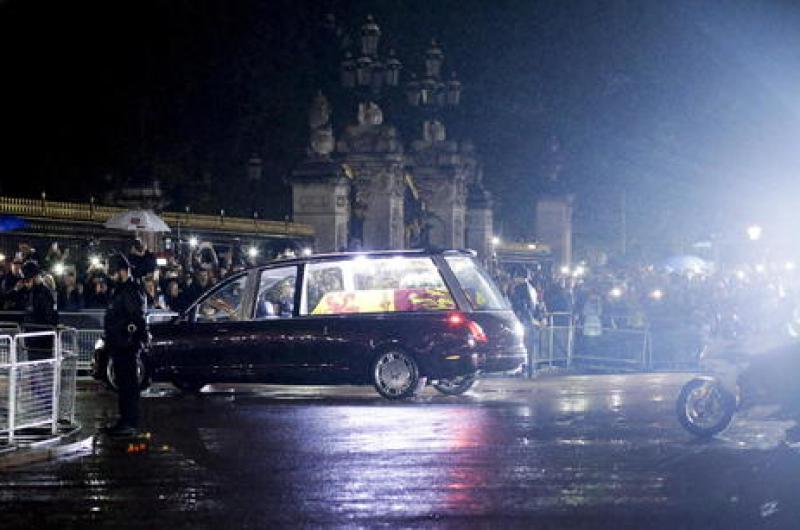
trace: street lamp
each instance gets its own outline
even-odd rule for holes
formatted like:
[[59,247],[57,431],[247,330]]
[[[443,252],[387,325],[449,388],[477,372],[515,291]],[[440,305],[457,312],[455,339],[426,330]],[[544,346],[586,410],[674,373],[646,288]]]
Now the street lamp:
[[752,225],[747,228],[747,235],[751,241],[756,241],[761,239],[763,230],[761,226],[757,225]]
[[430,78],[439,78],[441,73],[441,67],[444,60],[444,55],[435,38],[431,43],[431,47],[427,50],[425,60],[426,75]]
[[367,56],[377,56],[377,48],[381,33],[379,26],[376,24],[372,15],[368,15],[365,22],[361,28],[361,35],[362,53]]
[[498,246],[501,242],[500,238],[496,236],[495,235],[492,239],[492,245],[494,246]]
[[197,247],[199,242],[198,241],[197,237],[192,236],[189,240],[189,245],[191,248],[195,248]]
[[259,252],[258,248],[254,246],[252,246],[248,248],[248,256],[252,259],[256,258],[258,256]]
[[389,56],[386,61],[386,85],[394,87],[398,86],[399,82],[400,69],[402,68],[401,62],[396,58],[394,49],[389,50]]

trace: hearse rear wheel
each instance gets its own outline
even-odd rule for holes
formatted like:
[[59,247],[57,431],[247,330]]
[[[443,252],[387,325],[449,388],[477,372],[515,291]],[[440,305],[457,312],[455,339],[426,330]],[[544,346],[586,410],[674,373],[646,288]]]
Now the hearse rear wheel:
[[401,350],[393,349],[381,353],[373,363],[372,375],[373,383],[379,394],[388,399],[397,400],[413,397],[417,391],[420,379],[418,366],[413,357]]
[[477,379],[474,373],[449,379],[439,379],[437,382],[433,383],[434,388],[441,393],[448,396],[454,396],[463,394],[473,387]]

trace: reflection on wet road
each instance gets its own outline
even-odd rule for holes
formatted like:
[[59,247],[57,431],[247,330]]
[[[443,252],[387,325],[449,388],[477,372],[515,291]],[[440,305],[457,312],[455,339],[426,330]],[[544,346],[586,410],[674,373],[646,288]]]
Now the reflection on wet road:
[[[698,443],[680,428],[674,416],[674,399],[688,374],[643,374],[620,376],[574,376],[534,381],[483,381],[476,391],[455,399],[428,392],[414,402],[392,403],[377,398],[370,388],[303,388],[271,387],[209,388],[202,396],[182,396],[166,390],[145,399],[146,423],[152,436],[125,443],[96,438],[93,453],[78,458],[0,474],[0,507],[5,527],[51,526],[83,528],[94,522],[125,528],[259,528],[311,526],[459,527],[614,528],[794,528],[800,514],[800,454],[784,441],[792,421],[777,419],[771,410],[752,411],[716,440]],[[85,414],[93,424],[114,411],[110,397],[94,398],[85,393]]]

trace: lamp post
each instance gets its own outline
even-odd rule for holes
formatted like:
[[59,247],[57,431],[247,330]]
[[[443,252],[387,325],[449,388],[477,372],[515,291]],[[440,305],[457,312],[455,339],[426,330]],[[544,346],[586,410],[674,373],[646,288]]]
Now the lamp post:
[[444,61],[444,54],[437,41],[433,40],[430,47],[425,54],[425,74],[420,82],[413,73],[405,88],[409,104],[414,107],[427,108],[431,110],[440,110],[446,107],[456,107],[460,102],[460,97],[462,86],[455,72],[451,72],[450,79],[445,82],[442,78],[442,68]]
[[385,87],[399,87],[402,66],[393,49],[389,50],[388,55],[385,60],[381,58],[379,46],[382,33],[380,28],[372,16],[368,15],[360,30],[360,48],[358,57],[354,57],[348,50],[340,64],[340,83],[343,88],[352,89],[360,100],[373,100],[381,97]]

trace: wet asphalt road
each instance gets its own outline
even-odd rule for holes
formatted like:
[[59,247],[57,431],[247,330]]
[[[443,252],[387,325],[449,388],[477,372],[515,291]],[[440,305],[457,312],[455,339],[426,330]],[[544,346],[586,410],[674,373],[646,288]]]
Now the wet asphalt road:
[[[800,528],[800,451],[785,435],[795,424],[767,409],[751,411],[715,441],[698,443],[680,428],[673,414],[675,396],[690,374],[638,374],[634,375],[552,377],[534,381],[488,380],[464,397],[445,398],[429,390],[413,402],[391,403],[378,398],[370,388],[209,387],[201,396],[180,396],[166,387],[144,399],[144,423],[151,435],[129,444],[96,437],[84,456],[0,472],[0,528],[275,528],[279,527],[494,528]],[[89,431],[113,415],[113,396],[88,386],[79,394],[83,420]]]

